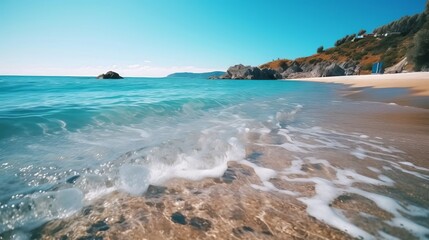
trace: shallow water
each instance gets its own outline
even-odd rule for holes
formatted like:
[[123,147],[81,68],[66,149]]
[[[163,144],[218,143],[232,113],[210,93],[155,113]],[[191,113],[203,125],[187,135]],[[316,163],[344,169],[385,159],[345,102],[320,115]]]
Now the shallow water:
[[[81,211],[97,201],[113,202],[118,191],[129,195],[131,199],[140,199],[150,185],[169,185],[172,179],[185,179],[200,182],[221,177],[234,161],[236,168],[251,169],[250,180],[234,183],[249,189],[246,195],[257,196],[266,192],[277,201],[293,201],[304,206],[306,214],[353,237],[374,238],[426,238],[429,233],[428,189],[429,165],[424,158],[427,154],[428,125],[410,126],[377,118],[376,114],[388,115],[392,113],[427,115],[427,111],[378,103],[349,101],[340,97],[337,91],[343,87],[337,85],[286,81],[212,81],[206,80],[131,78],[115,81],[103,81],[90,78],[62,77],[0,77],[0,205],[0,232],[3,238],[30,237],[34,229],[49,221],[72,218],[83,225],[86,220]],[[273,237],[281,238],[276,231],[272,230]],[[47,230],[47,236],[56,234]],[[227,188],[224,196],[228,200]]]

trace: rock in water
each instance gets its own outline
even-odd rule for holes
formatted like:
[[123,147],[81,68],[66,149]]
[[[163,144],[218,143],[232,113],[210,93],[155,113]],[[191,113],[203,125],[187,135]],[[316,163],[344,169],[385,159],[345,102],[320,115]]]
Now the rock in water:
[[196,229],[204,231],[208,231],[212,226],[212,223],[208,220],[203,218],[197,217],[192,217],[190,221],[190,225]]
[[122,77],[117,73],[112,71],[108,71],[107,73],[99,75],[97,78],[100,79],[123,79],[123,77]]
[[171,220],[175,223],[183,225],[186,225],[187,223],[186,217],[181,213],[180,212],[176,212],[171,215]]
[[110,227],[109,226],[105,221],[99,221],[91,225],[89,229],[88,228],[87,233],[89,233],[93,234],[99,231],[105,231],[109,230]]

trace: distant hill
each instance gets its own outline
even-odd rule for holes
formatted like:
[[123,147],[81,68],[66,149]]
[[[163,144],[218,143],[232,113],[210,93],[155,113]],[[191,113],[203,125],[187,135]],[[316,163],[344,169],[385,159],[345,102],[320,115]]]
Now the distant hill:
[[[293,66],[298,70],[298,72],[290,70],[290,72],[299,74],[292,74],[292,76],[308,75],[299,72],[306,72],[305,70],[313,71],[315,66],[320,63],[324,63],[324,65],[335,64],[341,67],[345,66],[353,66],[353,70],[357,71],[361,74],[369,74],[373,63],[378,62],[383,62],[385,68],[389,69],[393,72],[426,70],[429,67],[428,52],[423,45],[429,42],[424,40],[429,30],[429,0],[423,13],[405,17],[374,29],[372,33],[366,33],[365,29],[356,34],[350,34],[336,41],[333,48],[325,49],[321,46],[314,55],[298,58],[294,60],[284,59],[273,60],[258,67],[262,69],[267,68],[283,71]],[[420,57],[424,63],[417,63]],[[402,64],[399,68],[395,65]],[[287,78],[287,74],[284,74],[283,77]],[[347,68],[344,68],[345,72],[347,73]],[[419,37],[422,39],[420,42]]]
[[207,79],[210,77],[218,77],[225,74],[225,72],[221,71],[214,71],[214,72],[196,73],[188,72],[184,72],[174,73],[167,76],[167,78],[194,78]]
[[368,33],[364,30],[343,37],[335,42],[334,47],[326,49],[322,46],[314,50],[316,54],[310,56],[298,58],[293,60],[289,59],[278,59],[261,65],[257,67],[238,65],[232,66],[228,69],[227,74],[219,77],[223,79],[275,79],[282,78],[286,79],[316,77],[349,75],[360,74],[370,74],[374,62],[383,62],[386,73],[395,73],[415,71],[429,71],[429,0],[427,1],[425,11],[420,14],[405,17],[374,29],[372,33]]

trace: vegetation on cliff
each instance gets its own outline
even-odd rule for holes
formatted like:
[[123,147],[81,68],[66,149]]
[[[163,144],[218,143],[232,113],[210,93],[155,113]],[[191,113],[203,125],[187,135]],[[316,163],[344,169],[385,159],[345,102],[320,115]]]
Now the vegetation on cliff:
[[415,35],[413,41],[413,45],[408,53],[408,57],[413,61],[414,65],[414,70],[419,71],[423,70],[425,71],[429,71],[429,0],[426,5],[425,13],[421,14],[421,18],[423,18],[420,29],[418,31]]
[[407,56],[409,61],[404,70],[409,71],[417,71],[429,69],[429,26],[428,1],[425,12],[411,16],[407,16],[375,29],[372,33],[367,34],[365,30],[361,30],[356,34],[349,34],[340,39],[335,42],[334,47],[326,49],[317,48],[317,53],[311,56],[299,58],[294,60],[284,59],[275,60],[261,65],[260,68],[283,69],[293,63],[300,65],[305,64],[316,64],[322,62],[340,63],[352,62],[359,66],[359,72],[362,74],[370,73],[372,64],[379,61],[383,62],[385,68],[391,67],[400,62]]

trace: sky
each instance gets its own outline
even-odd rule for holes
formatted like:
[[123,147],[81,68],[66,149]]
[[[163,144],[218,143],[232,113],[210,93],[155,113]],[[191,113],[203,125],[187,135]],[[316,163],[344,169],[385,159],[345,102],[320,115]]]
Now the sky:
[[356,33],[361,29],[370,30],[406,15],[412,15],[423,11],[426,0],[363,0],[357,1],[341,0],[0,0],[0,75],[63,75],[92,76],[111,70],[116,71],[124,76],[163,76],[175,72],[202,72],[218,70],[225,71],[229,66],[241,63],[247,65],[259,65],[277,58],[291,59],[314,54],[319,46],[332,47],[335,41],[347,34]]

